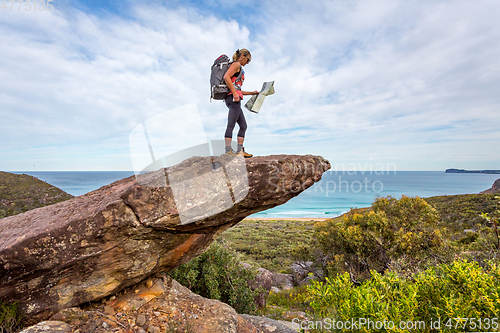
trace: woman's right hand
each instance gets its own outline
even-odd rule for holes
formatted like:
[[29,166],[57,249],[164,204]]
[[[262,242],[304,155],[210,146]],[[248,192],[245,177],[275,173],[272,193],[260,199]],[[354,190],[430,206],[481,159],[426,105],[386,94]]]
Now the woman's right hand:
[[233,102],[239,102],[240,100],[240,98],[238,94],[237,93],[233,93]]

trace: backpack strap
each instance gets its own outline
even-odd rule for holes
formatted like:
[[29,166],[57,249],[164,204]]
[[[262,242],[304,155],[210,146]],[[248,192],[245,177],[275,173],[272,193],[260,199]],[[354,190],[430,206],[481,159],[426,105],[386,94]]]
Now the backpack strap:
[[239,81],[241,81],[241,79],[244,73],[244,71],[241,67],[240,72],[235,81],[235,83]]
[[236,78],[234,82],[234,85],[236,85],[236,83],[241,81],[242,75],[243,77],[244,72],[243,68],[240,68],[240,70],[239,74]]

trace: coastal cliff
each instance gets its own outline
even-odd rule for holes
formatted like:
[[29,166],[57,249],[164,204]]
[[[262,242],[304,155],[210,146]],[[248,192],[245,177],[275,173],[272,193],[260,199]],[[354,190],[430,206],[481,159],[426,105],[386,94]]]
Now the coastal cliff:
[[481,192],[479,193],[484,194],[496,193],[500,192],[500,178],[493,183],[493,184],[491,188]]

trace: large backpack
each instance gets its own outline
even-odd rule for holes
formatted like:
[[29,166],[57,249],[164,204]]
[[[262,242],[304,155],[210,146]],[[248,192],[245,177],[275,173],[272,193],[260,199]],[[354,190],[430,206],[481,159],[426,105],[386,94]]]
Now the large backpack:
[[[223,54],[215,60],[211,68],[211,75],[210,79],[211,89],[211,99],[220,100],[224,100],[230,91],[224,80],[224,76],[232,62],[227,55]],[[243,69],[238,76],[237,81],[240,79],[243,73]]]

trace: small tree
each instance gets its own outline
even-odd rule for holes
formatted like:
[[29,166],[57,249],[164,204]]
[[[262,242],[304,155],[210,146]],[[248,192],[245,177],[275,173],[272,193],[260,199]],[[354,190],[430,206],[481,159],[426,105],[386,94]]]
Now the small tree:
[[402,270],[414,270],[420,267],[425,267],[429,261],[443,261],[439,255],[445,243],[440,230],[436,228],[439,216],[435,209],[420,198],[403,196],[399,200],[390,196],[385,198],[377,198],[372,205],[372,209],[368,211],[353,209],[340,220],[328,220],[323,223],[318,223],[315,228],[315,245],[321,248],[325,264],[324,268],[329,276],[344,272],[349,272],[352,282],[358,283],[370,276],[370,269],[381,273],[395,264]]

